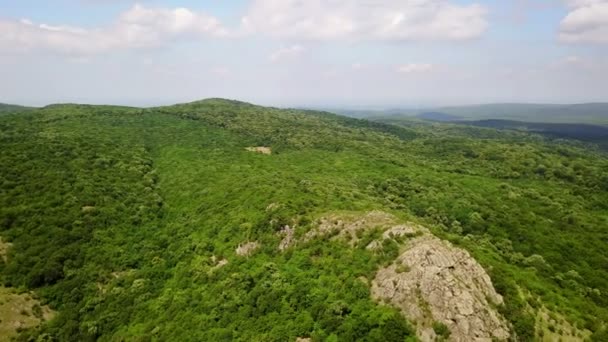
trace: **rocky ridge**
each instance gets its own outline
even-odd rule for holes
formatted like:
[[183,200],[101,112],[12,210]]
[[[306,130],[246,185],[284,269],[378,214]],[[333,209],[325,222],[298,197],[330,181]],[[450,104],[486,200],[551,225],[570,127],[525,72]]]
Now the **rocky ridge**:
[[503,299],[495,290],[487,273],[467,252],[429,234],[425,234],[406,242],[405,250],[391,265],[378,271],[372,283],[372,297],[399,308],[405,316],[416,324],[417,333],[422,341],[433,341],[437,338],[433,326],[440,323],[446,325],[450,332],[449,341],[483,341],[506,340],[510,337],[508,322],[496,311],[496,306],[502,304]]
[[[319,220],[319,225],[303,236],[304,242],[318,237],[329,236],[333,239],[343,239],[353,246],[357,243],[362,231],[376,229],[382,230],[381,236],[367,245],[367,249],[373,251],[381,250],[384,240],[393,239],[401,245],[400,255],[388,266],[379,270],[371,283],[371,294],[374,299],[400,309],[404,316],[415,325],[418,337],[424,342],[445,339],[458,342],[481,341],[498,341],[507,340],[510,336],[510,328],[508,323],[495,308],[503,303],[503,299],[495,290],[489,276],[483,268],[468,252],[436,237],[427,229],[416,224],[400,222],[395,216],[379,211],[373,211],[362,215],[329,215]],[[438,325],[444,325],[449,331],[449,336],[438,336],[434,328]]]

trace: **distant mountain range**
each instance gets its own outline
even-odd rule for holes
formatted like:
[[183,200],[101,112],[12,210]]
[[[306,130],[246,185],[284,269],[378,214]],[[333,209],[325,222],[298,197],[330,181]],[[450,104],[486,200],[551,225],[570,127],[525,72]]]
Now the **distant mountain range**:
[[400,109],[378,110],[336,110],[341,114],[361,118],[394,117],[406,117],[426,120],[443,121],[476,120],[497,119],[530,122],[561,123],[580,123],[608,125],[608,103],[593,103],[561,105],[557,104],[524,104],[513,103],[509,104],[491,104],[445,107],[422,109]]
[[462,120],[462,117],[445,113],[439,112],[425,112],[417,115],[416,116],[417,118],[426,120],[437,121],[444,121],[446,122]]

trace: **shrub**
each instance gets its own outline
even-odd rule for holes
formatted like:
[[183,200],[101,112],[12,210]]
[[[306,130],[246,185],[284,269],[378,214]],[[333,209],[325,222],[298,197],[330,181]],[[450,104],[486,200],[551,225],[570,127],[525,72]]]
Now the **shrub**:
[[444,340],[447,340],[451,334],[451,333],[448,327],[444,323],[437,321],[435,321],[432,326],[432,327],[434,331],[437,336]]

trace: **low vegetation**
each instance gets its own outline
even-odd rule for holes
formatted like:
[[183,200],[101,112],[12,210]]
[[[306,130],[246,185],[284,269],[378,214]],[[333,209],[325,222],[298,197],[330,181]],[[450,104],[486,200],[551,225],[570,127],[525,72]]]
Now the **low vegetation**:
[[53,318],[54,314],[47,306],[41,305],[39,301],[30,293],[19,293],[12,289],[0,287],[0,341],[9,341],[23,331],[39,327],[41,323],[45,322]]

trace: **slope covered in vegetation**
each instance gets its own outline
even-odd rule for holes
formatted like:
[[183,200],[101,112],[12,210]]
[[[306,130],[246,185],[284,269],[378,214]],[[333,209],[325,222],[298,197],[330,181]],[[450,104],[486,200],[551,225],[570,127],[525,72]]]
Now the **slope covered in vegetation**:
[[0,104],[0,114],[6,113],[10,113],[21,112],[33,109],[34,108],[16,105],[1,103]]
[[[498,310],[509,320],[519,339],[526,341],[540,337],[540,311],[568,321],[580,335],[589,334],[598,341],[605,337],[608,318],[608,251],[608,160],[603,153],[577,143],[548,141],[533,135],[480,128],[417,124],[404,127],[342,117],[327,113],[267,108],[234,101],[212,99],[193,103],[146,109],[107,106],[59,105],[0,117],[0,237],[12,244],[0,269],[4,285],[34,290],[58,314],[39,329],[23,331],[20,337],[44,336],[66,341],[135,339],[192,341],[251,340],[282,341],[305,337],[320,340],[402,341],[415,335],[413,327],[396,309],[371,299],[369,280],[398,256],[398,246],[387,243],[379,254],[364,247],[377,236],[373,230],[354,246],[340,239],[315,238],[282,251],[278,249],[286,225],[294,228],[297,237],[315,228],[319,219],[333,213],[358,213],[381,210],[431,228],[435,234],[469,251],[487,270],[505,303]],[[270,154],[251,152],[248,147],[269,147]]]

